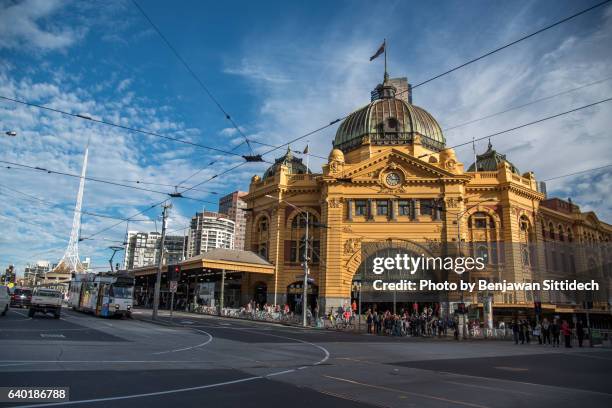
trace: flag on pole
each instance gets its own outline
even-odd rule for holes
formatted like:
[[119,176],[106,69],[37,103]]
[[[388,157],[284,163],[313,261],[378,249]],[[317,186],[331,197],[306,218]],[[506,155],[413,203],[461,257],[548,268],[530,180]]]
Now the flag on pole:
[[386,42],[386,40],[385,40],[373,56],[370,57],[370,61],[371,61],[375,59],[385,52]]
[[308,144],[307,144],[303,152],[303,154],[308,154],[309,150],[309,148]]

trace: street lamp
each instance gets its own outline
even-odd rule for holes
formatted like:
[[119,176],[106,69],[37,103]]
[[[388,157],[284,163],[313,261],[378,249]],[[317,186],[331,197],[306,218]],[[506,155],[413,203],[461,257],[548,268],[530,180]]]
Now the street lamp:
[[[309,269],[308,268],[308,255],[309,247],[308,249],[309,239],[309,212],[302,209],[289,202],[279,198],[279,200],[284,202],[301,213],[305,213],[306,222],[305,231],[304,253],[303,260],[303,267],[304,271],[303,282],[302,317],[302,324],[305,328],[307,325],[307,304],[308,282]],[[270,195],[265,195],[266,198],[277,199]],[[298,247],[299,250],[299,244]]]
[[[487,202],[494,201],[493,199],[488,199],[478,202],[471,206],[456,214],[457,234],[457,238],[458,256],[460,256],[462,248],[461,247],[461,227],[460,218],[464,215],[470,210],[480,204]],[[465,338],[465,334],[466,330],[465,325],[465,317],[462,313],[461,318],[462,319],[461,326],[461,334],[460,338]],[[461,302],[463,305],[463,313],[465,312],[464,295],[464,291],[462,288],[461,293]],[[492,310],[489,312],[492,313]]]

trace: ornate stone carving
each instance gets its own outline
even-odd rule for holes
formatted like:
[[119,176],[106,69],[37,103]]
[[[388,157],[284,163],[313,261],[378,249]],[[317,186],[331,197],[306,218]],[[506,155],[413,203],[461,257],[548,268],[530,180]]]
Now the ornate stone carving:
[[427,247],[431,253],[435,254],[440,253],[441,247],[441,242],[437,239],[431,239],[425,238],[426,243]]
[[348,226],[344,226],[342,230],[345,233],[352,233],[353,231],[351,227],[351,226],[346,225]]
[[456,198],[450,198],[446,199],[446,207],[449,208],[458,208],[459,204],[459,200]]
[[355,253],[359,248],[361,242],[361,238],[350,238],[345,242],[344,247],[344,253],[349,255]]
[[337,198],[332,198],[334,199],[328,199],[328,206],[331,208],[340,208],[342,205],[342,200]]
[[329,165],[329,170],[330,174],[335,174],[341,172],[343,169],[344,165],[342,162],[335,160],[333,161],[331,161]]

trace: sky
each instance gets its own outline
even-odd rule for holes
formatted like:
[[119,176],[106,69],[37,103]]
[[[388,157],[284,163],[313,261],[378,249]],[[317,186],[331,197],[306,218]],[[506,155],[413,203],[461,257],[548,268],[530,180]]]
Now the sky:
[[[279,2],[227,1],[222,2],[137,0],[139,4],[248,139],[278,146],[368,104],[370,92],[383,77],[383,60],[368,61],[385,37],[388,42],[388,68],[391,77],[406,76],[413,85],[598,2],[545,0],[502,2],[480,1],[339,1]],[[5,96],[225,150],[249,154],[243,139],[131,1],[0,0],[0,96]],[[217,209],[217,199],[233,190],[246,190],[252,176],[266,171],[267,163],[250,163],[206,183],[209,178],[243,161],[238,157],[0,100],[0,160],[80,174],[85,146],[89,142],[88,176],[158,191],[151,192],[86,181],[83,210],[116,217],[129,217],[163,200],[174,185],[200,171],[184,184],[204,183],[184,195],[201,200],[173,199],[168,230],[181,235],[194,212]],[[429,111],[444,129],[575,88],[580,89],[474,123],[444,131],[449,146],[612,97],[612,6],[604,6],[414,90],[413,103]],[[0,212],[0,267],[14,264],[21,275],[25,264],[39,260],[59,261],[68,243],[79,179],[1,165],[0,192],[4,199]],[[610,164],[612,101],[493,138],[491,143],[523,172],[533,171],[539,181]],[[80,243],[80,257],[91,257],[95,267],[107,266],[112,251],[107,248],[123,241],[126,230],[160,231],[160,207],[154,207],[126,226],[125,222],[96,235],[119,221],[83,214],[81,236],[97,235]],[[569,197],[585,211],[595,211],[601,220],[612,223],[612,170],[606,169],[548,181],[548,196]],[[311,154],[328,156],[337,125],[308,137]],[[471,146],[457,148],[457,156],[468,166],[474,161]],[[311,158],[312,171],[320,171],[323,159]],[[270,162],[284,152],[282,148],[263,157]],[[302,151],[307,139],[293,143],[291,147]],[[475,143],[479,152],[486,150],[487,140]],[[269,149],[253,143],[256,154]],[[16,131],[17,137],[4,137],[5,131]]]

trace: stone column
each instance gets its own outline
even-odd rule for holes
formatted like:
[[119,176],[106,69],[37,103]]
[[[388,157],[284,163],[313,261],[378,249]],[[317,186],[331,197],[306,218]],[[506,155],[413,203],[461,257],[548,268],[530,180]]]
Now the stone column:
[[398,212],[396,207],[397,205],[397,200],[395,199],[390,199],[389,202],[389,212],[390,219],[394,221],[397,220],[397,212]]
[[350,199],[346,199],[347,207],[347,219],[348,221],[352,221],[353,219],[353,200],[349,198]]

